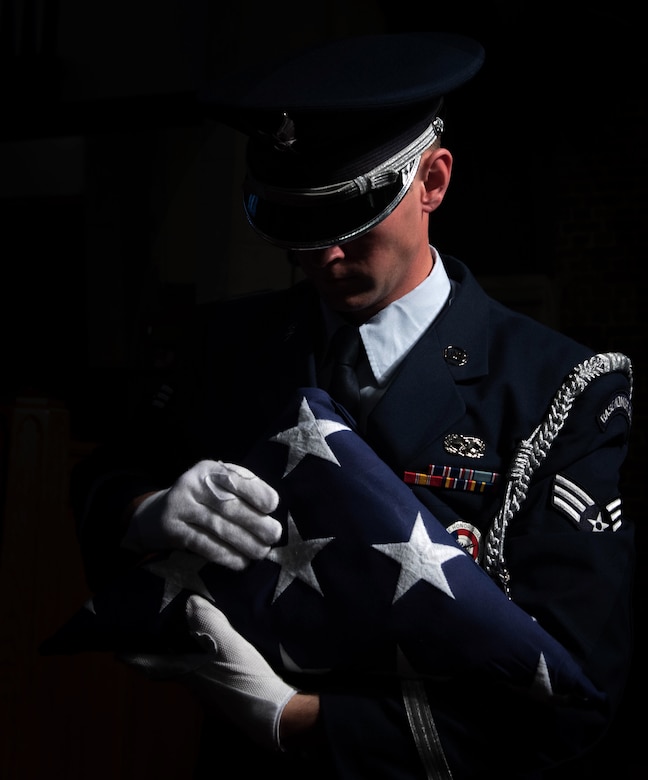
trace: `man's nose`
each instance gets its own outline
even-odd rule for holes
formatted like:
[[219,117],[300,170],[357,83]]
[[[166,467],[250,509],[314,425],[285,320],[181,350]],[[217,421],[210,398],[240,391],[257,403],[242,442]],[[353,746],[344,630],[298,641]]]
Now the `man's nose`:
[[291,250],[290,255],[290,259],[293,264],[314,267],[325,267],[333,261],[344,258],[345,254],[340,245],[335,245],[324,249],[304,250]]
[[345,258],[345,253],[340,245],[335,245],[319,250],[318,263],[323,267],[337,260]]

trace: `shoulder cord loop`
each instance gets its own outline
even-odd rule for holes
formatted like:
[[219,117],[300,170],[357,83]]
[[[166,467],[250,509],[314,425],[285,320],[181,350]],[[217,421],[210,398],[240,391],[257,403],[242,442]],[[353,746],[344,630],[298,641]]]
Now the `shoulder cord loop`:
[[504,545],[508,526],[525,501],[533,474],[546,457],[553,441],[563,426],[575,400],[595,378],[619,370],[628,376],[630,383],[630,393],[632,397],[632,365],[630,359],[622,353],[598,353],[574,368],[556,394],[546,417],[529,438],[521,441],[515,452],[508,472],[503,503],[489,530],[485,547],[484,570],[499,583],[510,600],[510,576],[504,559]]

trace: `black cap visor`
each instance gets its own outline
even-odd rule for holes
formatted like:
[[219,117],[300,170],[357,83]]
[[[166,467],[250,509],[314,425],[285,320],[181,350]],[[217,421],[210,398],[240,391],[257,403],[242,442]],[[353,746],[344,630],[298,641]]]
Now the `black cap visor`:
[[319,249],[343,243],[366,233],[389,215],[401,201],[410,184],[409,178],[348,199],[303,199],[297,203],[277,203],[259,196],[246,186],[244,196],[245,212],[252,227],[267,241],[281,247],[293,249]]

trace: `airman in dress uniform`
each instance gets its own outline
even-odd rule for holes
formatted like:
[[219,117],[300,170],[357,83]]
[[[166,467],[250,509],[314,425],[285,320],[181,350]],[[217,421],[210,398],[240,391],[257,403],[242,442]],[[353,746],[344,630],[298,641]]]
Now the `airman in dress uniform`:
[[[174,375],[149,409],[77,469],[73,492],[89,580],[97,587],[112,571],[153,550],[186,549],[233,570],[265,557],[281,537],[273,488],[237,464],[297,387],[327,389],[356,431],[519,608],[530,614],[564,647],[603,696],[604,707],[561,701],[538,703],[513,691],[484,689],[467,668],[462,679],[428,681],[413,699],[397,680],[354,680],[342,689],[298,689],[284,681],[209,603],[193,607],[188,625],[218,648],[202,684],[216,711],[221,694],[228,706],[208,715],[200,763],[204,776],[222,776],[229,765],[240,776],[355,778],[535,778],[590,749],[601,738],[617,710],[629,666],[633,528],[623,511],[618,485],[631,423],[632,366],[624,354],[600,353],[492,300],[461,260],[438,252],[428,231],[430,215],[440,208],[451,180],[453,156],[443,144],[444,97],[477,75],[485,55],[479,43],[461,36],[415,33],[344,38],[297,53],[274,65],[216,84],[205,97],[215,117],[249,136],[242,203],[252,228],[268,241],[284,249],[305,277],[290,289],[202,306],[193,372]],[[339,386],[331,346],[343,325],[353,341],[344,380]],[[227,646],[228,662],[217,656]]]

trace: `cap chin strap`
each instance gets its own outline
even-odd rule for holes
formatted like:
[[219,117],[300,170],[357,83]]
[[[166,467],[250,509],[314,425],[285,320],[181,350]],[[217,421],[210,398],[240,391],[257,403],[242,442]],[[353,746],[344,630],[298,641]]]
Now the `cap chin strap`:
[[[397,176],[404,173],[407,169],[411,170],[410,166],[416,171],[422,154],[437,138],[443,131],[443,120],[437,116],[423,133],[404,149],[379,165],[367,174],[358,177],[353,180],[358,190],[355,194],[361,194],[395,183]],[[410,175],[410,183],[414,175]]]
[[273,203],[284,205],[303,205],[305,200],[326,199],[340,201],[364,195],[378,189],[395,184],[400,179],[409,186],[416,170],[422,154],[437,138],[444,129],[443,120],[437,116],[421,135],[399,152],[383,162],[367,173],[350,180],[319,187],[301,188],[283,188],[261,183],[248,173],[247,180],[255,194]]
[[[363,223],[357,227],[336,235],[323,238],[300,241],[289,240],[281,241],[259,229],[251,216],[246,203],[246,214],[251,225],[262,238],[275,245],[297,252],[301,250],[318,250],[345,243],[361,236],[368,232],[390,215],[400,203],[407,192],[416,174],[421,155],[420,154],[407,164],[408,165],[396,174],[401,178],[402,183],[397,195],[391,200],[388,206],[374,216],[368,221]],[[372,189],[364,193],[367,198],[372,198]],[[303,198],[300,203],[303,205]]]

